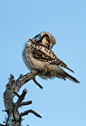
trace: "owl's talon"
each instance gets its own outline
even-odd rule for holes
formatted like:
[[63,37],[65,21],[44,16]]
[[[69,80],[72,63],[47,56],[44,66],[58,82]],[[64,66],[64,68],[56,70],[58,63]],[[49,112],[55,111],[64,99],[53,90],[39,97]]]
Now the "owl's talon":
[[41,85],[37,82],[35,78],[32,80],[42,89],[43,89],[42,85]]

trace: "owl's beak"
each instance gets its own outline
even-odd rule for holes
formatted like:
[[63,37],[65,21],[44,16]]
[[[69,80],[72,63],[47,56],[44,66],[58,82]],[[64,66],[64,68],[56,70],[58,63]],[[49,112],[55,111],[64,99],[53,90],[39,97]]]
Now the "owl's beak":
[[51,49],[51,45],[50,44],[49,49]]
[[49,49],[53,48],[52,47],[52,44],[50,44]]

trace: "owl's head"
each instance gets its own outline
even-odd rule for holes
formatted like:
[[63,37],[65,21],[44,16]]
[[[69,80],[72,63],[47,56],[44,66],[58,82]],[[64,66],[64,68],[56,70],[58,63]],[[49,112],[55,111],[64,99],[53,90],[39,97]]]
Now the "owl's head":
[[55,43],[56,45],[56,40],[55,39],[50,33],[46,32],[43,32],[37,35],[33,38],[36,42],[37,43],[40,45],[44,46],[49,49],[51,49],[52,48]]

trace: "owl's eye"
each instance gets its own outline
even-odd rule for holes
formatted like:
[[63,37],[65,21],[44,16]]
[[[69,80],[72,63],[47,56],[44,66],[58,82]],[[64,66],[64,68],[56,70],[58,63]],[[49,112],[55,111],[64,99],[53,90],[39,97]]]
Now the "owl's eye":
[[50,41],[48,38],[47,40],[48,44]]
[[50,40],[49,37],[46,37],[46,40],[49,44]]
[[48,42],[49,44],[49,40],[45,40]]

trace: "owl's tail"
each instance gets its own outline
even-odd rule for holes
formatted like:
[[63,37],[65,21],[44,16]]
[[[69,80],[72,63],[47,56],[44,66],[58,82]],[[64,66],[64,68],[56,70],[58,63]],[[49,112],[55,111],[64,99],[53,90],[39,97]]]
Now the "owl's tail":
[[74,81],[76,83],[80,83],[77,79],[67,73],[66,72],[66,77],[72,81]]

